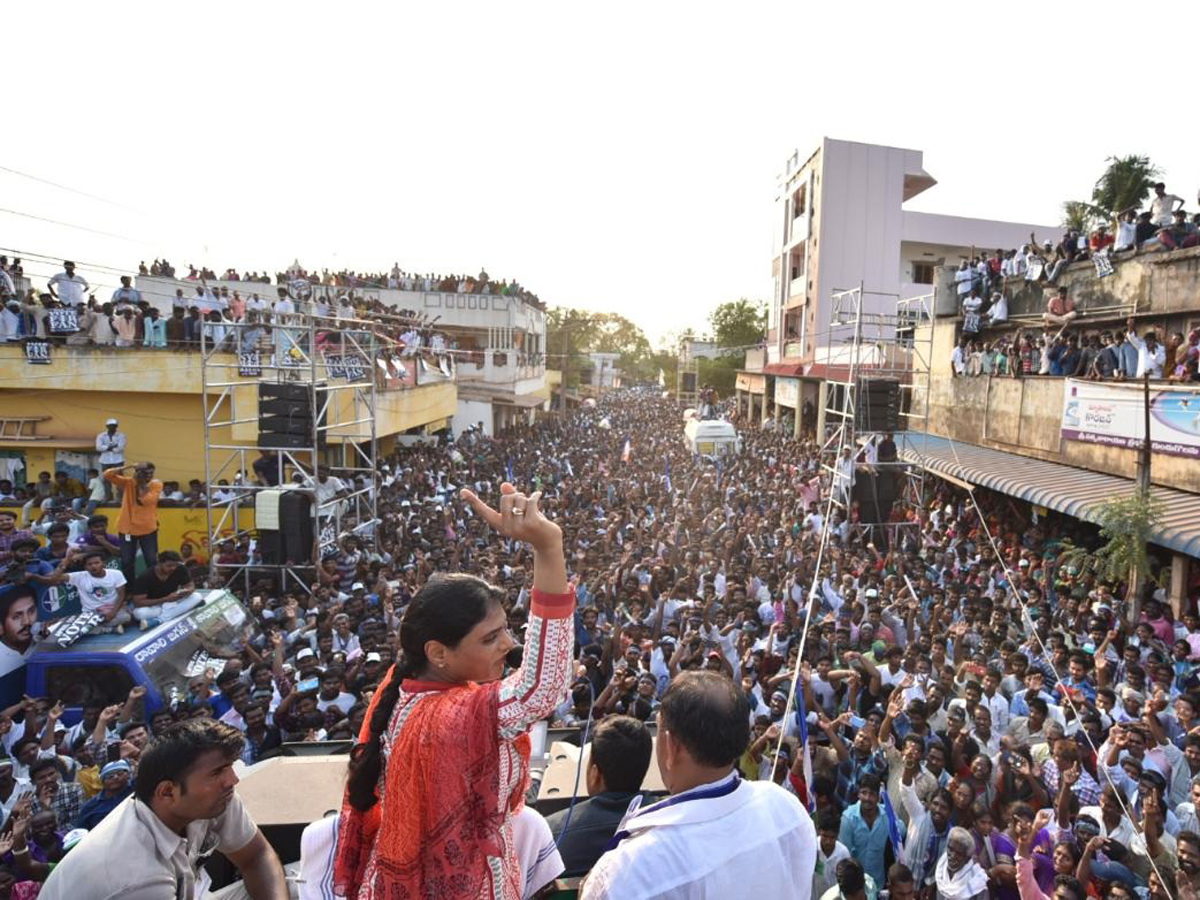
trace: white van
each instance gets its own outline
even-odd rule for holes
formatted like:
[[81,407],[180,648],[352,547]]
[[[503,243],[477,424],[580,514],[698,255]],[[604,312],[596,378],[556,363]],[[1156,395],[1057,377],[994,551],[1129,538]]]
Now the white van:
[[692,418],[685,423],[684,438],[689,450],[694,454],[717,457],[738,454],[741,450],[741,439],[732,423],[722,420],[700,420]]

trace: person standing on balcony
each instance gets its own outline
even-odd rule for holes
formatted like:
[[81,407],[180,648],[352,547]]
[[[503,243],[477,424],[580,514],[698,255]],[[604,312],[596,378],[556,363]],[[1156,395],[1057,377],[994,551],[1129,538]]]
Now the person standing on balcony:
[[1140,339],[1136,333],[1134,320],[1131,316],[1127,321],[1127,333],[1126,340],[1137,353],[1137,362],[1133,377],[1141,380],[1147,373],[1151,379],[1162,379],[1166,357],[1165,349],[1157,340],[1156,332],[1149,330]]
[[89,284],[83,276],[75,274],[75,264],[68,260],[63,263],[65,271],[55,274],[48,282],[48,291],[54,298],[60,300],[66,307],[73,308],[78,304],[84,302],[86,293],[89,289]]
[[140,291],[132,288],[130,276],[121,276],[120,281],[121,287],[114,291],[111,299],[115,309],[124,306],[138,307],[142,300],[142,296]]
[[1154,185],[1154,192],[1155,196],[1150,205],[1150,213],[1153,224],[1159,228],[1167,228],[1172,224],[1174,211],[1183,207],[1185,201],[1176,195],[1166,193],[1164,183],[1160,182]]
[[99,454],[99,463],[103,469],[118,468],[125,467],[125,451],[127,443],[127,436],[118,430],[119,421],[115,418],[109,418],[106,422],[105,430],[97,436],[95,443],[96,450]]

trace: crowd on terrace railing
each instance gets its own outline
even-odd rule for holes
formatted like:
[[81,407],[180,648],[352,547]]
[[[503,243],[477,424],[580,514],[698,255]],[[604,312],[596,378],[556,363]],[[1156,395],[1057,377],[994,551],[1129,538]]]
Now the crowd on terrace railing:
[[[1158,183],[1149,211],[1127,210],[1121,213],[1113,234],[1103,223],[1088,235],[1068,228],[1057,243],[1047,240],[1039,244],[1034,234],[1023,247],[962,260],[954,277],[962,319],[961,334],[951,356],[952,375],[961,376],[1061,376],[1105,380],[1150,379],[1178,382],[1200,382],[1200,330],[1177,331],[1164,335],[1145,327],[1140,335],[1131,317],[1122,328],[1080,329],[1082,313],[1067,287],[1055,284],[1068,264],[1092,259],[1099,271],[1111,271],[1111,263],[1136,255],[1200,246],[1200,212],[1189,217],[1182,198],[1167,193],[1164,184]],[[1040,330],[1030,328],[1004,333],[998,330],[1010,322],[1009,297],[1012,287],[1027,283],[1042,287],[1047,297]]]
[[[372,273],[361,273],[348,270],[311,272],[302,269],[276,273],[273,277],[266,272],[253,271],[242,273],[231,267],[219,275],[209,267],[189,265],[185,281],[237,281],[264,284],[287,284],[299,278],[319,286],[363,289],[386,288],[395,290],[458,293],[516,297],[538,308],[545,309],[538,297],[515,280],[493,280],[484,269],[476,275],[460,274],[411,273],[401,269],[396,262],[390,270]],[[165,259],[155,259],[148,267],[144,261],[139,265],[139,275],[175,277],[176,269]]]

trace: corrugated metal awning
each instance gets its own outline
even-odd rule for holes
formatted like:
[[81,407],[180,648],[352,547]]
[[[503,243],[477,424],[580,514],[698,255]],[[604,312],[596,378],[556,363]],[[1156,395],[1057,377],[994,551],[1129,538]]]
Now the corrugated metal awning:
[[[953,442],[941,436],[913,433],[903,438],[903,457],[910,462],[922,462],[929,468],[1086,521],[1095,521],[1093,510],[1109,498],[1131,494],[1137,489],[1133,480],[960,442]],[[1150,492],[1162,505],[1162,519],[1153,539],[1155,543],[1187,555],[1200,557],[1200,495],[1154,485]]]

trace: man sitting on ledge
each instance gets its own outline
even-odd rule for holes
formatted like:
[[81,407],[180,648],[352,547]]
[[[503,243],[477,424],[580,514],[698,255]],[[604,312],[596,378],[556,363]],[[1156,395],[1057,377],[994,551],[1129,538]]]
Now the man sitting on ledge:
[[1046,324],[1050,324],[1064,326],[1069,324],[1077,318],[1079,314],[1076,310],[1074,301],[1069,298],[1066,286],[1058,288],[1056,292],[1047,303],[1047,310],[1043,315],[1043,319]]

